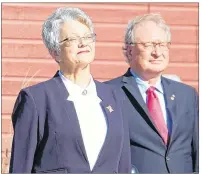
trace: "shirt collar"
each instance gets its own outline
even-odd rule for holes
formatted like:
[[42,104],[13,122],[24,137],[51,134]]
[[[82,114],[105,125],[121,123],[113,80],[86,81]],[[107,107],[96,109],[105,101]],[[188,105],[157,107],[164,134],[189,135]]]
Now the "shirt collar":
[[[139,88],[141,93],[146,93],[147,89],[152,85],[150,85],[140,77],[130,68],[130,71],[133,77],[135,78],[136,82],[140,88]],[[157,90],[158,91],[163,94],[163,90],[161,82],[161,78],[159,78],[159,80],[155,83],[157,84],[153,85]]]

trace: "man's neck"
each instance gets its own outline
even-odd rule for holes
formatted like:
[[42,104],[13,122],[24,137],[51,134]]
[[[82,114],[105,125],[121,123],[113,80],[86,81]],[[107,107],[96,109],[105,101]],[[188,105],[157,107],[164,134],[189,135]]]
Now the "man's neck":
[[148,84],[152,86],[156,84],[159,80],[161,76],[161,73],[157,74],[158,73],[139,73],[135,71],[132,69],[131,68],[132,72],[133,72],[140,78],[144,81],[148,83]]

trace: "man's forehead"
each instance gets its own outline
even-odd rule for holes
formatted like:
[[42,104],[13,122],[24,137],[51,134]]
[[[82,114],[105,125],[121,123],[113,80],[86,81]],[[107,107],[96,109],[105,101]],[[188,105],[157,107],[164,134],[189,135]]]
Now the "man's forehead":
[[145,42],[144,41],[146,42],[149,41],[160,41],[164,40],[163,41],[167,39],[167,36],[165,30],[156,24],[155,22],[151,21],[146,21],[148,22],[143,22],[139,24],[135,30],[133,30],[136,42],[138,40]]

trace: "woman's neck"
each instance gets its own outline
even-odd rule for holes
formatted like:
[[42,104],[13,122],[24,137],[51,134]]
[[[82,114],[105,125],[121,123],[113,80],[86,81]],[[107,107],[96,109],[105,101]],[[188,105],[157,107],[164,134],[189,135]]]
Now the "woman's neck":
[[90,66],[89,65],[84,68],[77,68],[70,71],[69,69],[60,68],[61,73],[68,79],[82,88],[86,88],[89,84],[91,79],[90,68]]

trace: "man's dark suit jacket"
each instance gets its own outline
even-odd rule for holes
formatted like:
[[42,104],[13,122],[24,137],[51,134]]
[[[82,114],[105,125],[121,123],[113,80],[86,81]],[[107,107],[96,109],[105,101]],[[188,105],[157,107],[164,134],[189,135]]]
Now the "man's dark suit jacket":
[[[16,101],[12,117],[14,131],[14,135],[10,167],[10,173],[31,173],[47,172],[66,173],[107,173],[129,173],[131,169],[129,130],[127,126],[127,122],[123,117],[121,109],[122,104],[119,97],[120,93],[109,87],[109,85],[95,81],[97,92],[102,101],[100,104],[105,114],[108,127],[106,138],[93,170],[91,171],[86,153],[75,109],[72,101],[67,100],[69,94],[68,93],[58,73],[52,78],[52,79],[21,90]],[[112,112],[106,107],[110,106],[113,110]]]
[[[165,145],[156,128],[151,118],[145,102],[142,97],[136,82],[129,70],[126,74],[122,76],[107,82],[119,88],[123,89],[125,99],[124,103],[125,115],[128,116],[129,122],[130,136],[132,165],[134,165],[140,173],[189,173],[200,170],[198,161],[199,153],[199,132],[198,128],[199,124],[198,119],[199,114],[198,111],[198,96],[193,88],[187,85],[162,77],[161,77],[167,111],[171,118],[172,122],[172,132],[170,137],[168,146]],[[171,96],[175,96],[173,101]]]

